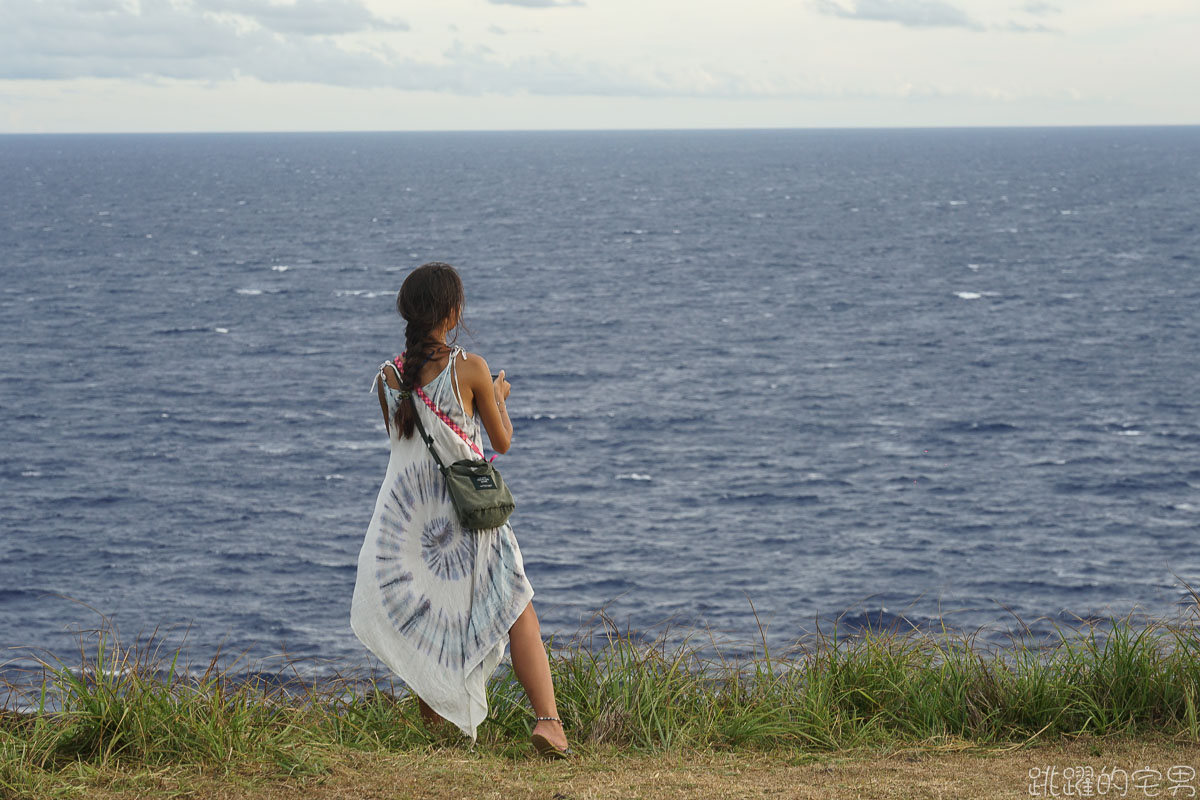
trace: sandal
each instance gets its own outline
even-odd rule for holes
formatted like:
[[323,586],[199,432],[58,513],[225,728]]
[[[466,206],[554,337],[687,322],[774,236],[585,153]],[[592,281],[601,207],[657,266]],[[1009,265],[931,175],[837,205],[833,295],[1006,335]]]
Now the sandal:
[[[547,738],[541,734],[532,734],[530,739],[538,754],[544,757],[554,759],[566,759],[574,756],[575,752],[569,746],[565,748],[561,749],[557,747]],[[535,717],[535,721],[545,720],[550,721],[557,721],[562,722],[558,717]]]

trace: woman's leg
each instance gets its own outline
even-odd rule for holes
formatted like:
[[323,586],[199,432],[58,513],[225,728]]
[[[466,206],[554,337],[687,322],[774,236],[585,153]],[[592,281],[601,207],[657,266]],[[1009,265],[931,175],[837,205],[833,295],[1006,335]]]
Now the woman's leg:
[[[514,673],[526,691],[537,717],[558,717],[553,684],[547,655],[541,636],[539,623],[531,601],[510,629],[510,651]],[[553,744],[561,749],[566,747],[568,743],[560,722],[538,721],[534,728],[534,732],[545,736]]]
[[425,723],[431,730],[438,730],[446,720],[437,713],[418,696],[419,711],[421,716]]

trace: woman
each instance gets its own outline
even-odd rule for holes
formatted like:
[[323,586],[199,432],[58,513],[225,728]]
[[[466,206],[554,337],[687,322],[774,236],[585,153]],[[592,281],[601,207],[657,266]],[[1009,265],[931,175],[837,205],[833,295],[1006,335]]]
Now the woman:
[[407,323],[404,357],[382,364],[375,381],[391,447],[389,464],[360,555],[350,625],[363,644],[400,676],[418,698],[421,716],[432,727],[448,719],[476,742],[476,728],[487,715],[486,682],[500,661],[507,639],[515,675],[524,687],[536,715],[531,740],[538,752],[551,758],[572,755],[558,716],[550,670],[519,548],[509,523],[493,530],[467,531],[458,521],[440,472],[422,437],[413,433],[417,414],[444,463],[482,457],[481,425],[486,429],[492,449],[501,454],[509,450],[513,430],[505,405],[511,388],[502,371],[493,381],[486,360],[446,341],[459,325],[466,301],[460,276],[450,264],[430,261],[406,276],[397,299],[397,309]]

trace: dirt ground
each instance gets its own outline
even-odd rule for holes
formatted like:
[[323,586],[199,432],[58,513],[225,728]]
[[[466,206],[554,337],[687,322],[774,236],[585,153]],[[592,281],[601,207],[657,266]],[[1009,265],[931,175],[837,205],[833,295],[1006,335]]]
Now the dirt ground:
[[531,758],[476,754],[464,749],[441,748],[422,753],[330,755],[326,774],[283,781],[246,777],[143,775],[128,783],[115,775],[90,786],[86,796],[100,800],[139,797],[212,798],[216,800],[281,800],[286,797],[319,800],[380,800],[398,798],[533,798],[549,800],[609,800],[620,798],[818,798],[832,800],[871,798],[1002,798],[1069,797],[1180,798],[1200,796],[1200,743],[1179,744],[1166,741],[1085,739],[1067,743],[1011,749],[983,749],[964,744],[880,752],[849,752],[784,756],[746,753],[696,753],[654,756],[591,750],[574,762],[546,762]]

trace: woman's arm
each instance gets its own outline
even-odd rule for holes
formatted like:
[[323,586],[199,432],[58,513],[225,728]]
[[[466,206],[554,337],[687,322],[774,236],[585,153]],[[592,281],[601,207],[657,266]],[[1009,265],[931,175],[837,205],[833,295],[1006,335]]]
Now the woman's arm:
[[487,433],[491,448],[498,453],[505,453],[510,449],[513,430],[506,408],[506,402],[511,388],[502,371],[496,380],[492,381],[489,367],[483,358],[475,354],[468,354],[461,374],[468,389],[464,394],[471,394],[469,398],[463,397],[464,405],[473,404]]
[[400,387],[398,376],[394,367],[390,364],[385,366],[381,372],[382,376],[382,380],[378,374],[376,377],[378,397],[382,412],[386,428],[390,434],[390,427],[391,421],[383,387],[384,380],[392,389],[399,389]]

